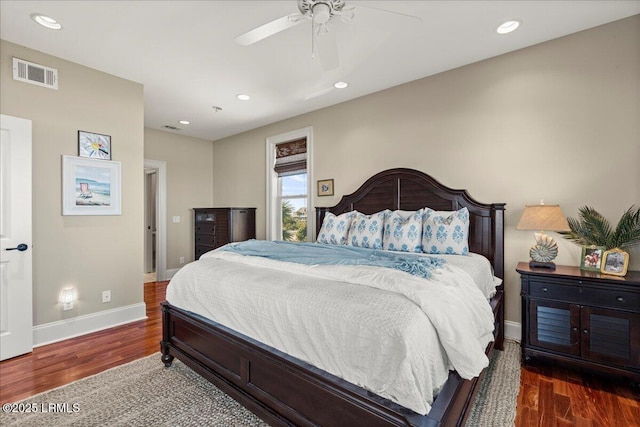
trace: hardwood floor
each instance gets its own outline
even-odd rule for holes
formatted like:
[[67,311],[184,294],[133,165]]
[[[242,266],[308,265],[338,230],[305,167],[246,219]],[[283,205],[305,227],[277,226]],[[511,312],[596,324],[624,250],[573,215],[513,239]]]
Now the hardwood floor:
[[[30,354],[0,362],[0,403],[14,402],[124,363],[158,352],[162,326],[159,304],[165,299],[165,292],[168,282],[145,283],[144,295],[148,319],[37,348]],[[640,389],[631,387],[628,382],[617,379],[601,377],[537,362],[522,369],[516,421],[515,426],[532,426],[625,427],[640,426]]]
[[521,369],[520,390],[518,400],[516,426],[542,426],[617,427],[640,427],[640,387],[628,380],[615,377],[606,377],[568,368],[564,365],[560,367],[541,360],[536,360]]
[[147,319],[48,345],[35,348],[32,353],[0,362],[0,403],[13,402],[100,372],[118,365],[126,363],[160,351],[159,343],[162,335],[162,322],[159,302],[164,301],[167,282],[153,282],[144,284],[144,298],[147,309]]

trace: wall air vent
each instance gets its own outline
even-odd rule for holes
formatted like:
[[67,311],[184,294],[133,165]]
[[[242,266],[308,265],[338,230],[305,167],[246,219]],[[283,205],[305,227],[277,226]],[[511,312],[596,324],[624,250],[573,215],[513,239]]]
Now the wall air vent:
[[179,131],[183,130],[182,129],[178,127],[170,125],[163,125],[162,128],[170,130]]
[[48,67],[33,63],[14,57],[13,60],[13,79],[16,80],[53,89],[58,89],[58,70]]

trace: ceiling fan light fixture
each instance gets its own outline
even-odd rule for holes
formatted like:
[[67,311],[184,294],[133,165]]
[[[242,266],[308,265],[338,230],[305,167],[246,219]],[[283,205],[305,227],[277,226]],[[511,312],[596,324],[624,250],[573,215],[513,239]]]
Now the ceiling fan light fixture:
[[180,120],[179,123],[183,125],[189,125],[190,123],[190,121],[184,120]]
[[30,17],[33,21],[46,28],[54,30],[58,30],[62,29],[62,24],[56,20],[48,16],[38,13],[31,13]]
[[314,5],[312,9],[313,19],[314,23],[319,24],[325,24],[330,20],[331,16],[331,10],[330,6],[324,3],[320,2]]
[[521,22],[518,20],[508,20],[503,23],[499,26],[497,27],[496,32],[499,34],[506,34],[510,33],[514,31],[519,27]]
[[347,83],[343,81],[339,81],[334,84],[334,87],[338,89],[343,89],[347,87],[348,87],[348,83]]

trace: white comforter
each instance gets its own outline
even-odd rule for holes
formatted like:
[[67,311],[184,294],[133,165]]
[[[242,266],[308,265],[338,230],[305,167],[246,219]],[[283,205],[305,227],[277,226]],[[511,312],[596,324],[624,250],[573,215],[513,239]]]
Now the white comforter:
[[447,379],[449,369],[455,369],[464,379],[476,376],[489,364],[483,350],[493,338],[493,316],[487,300],[468,274],[456,266],[447,265],[427,280],[400,271],[368,266],[309,266],[213,250],[180,270],[173,278],[167,289],[167,300],[173,305],[206,317],[424,415],[429,412],[433,399]]

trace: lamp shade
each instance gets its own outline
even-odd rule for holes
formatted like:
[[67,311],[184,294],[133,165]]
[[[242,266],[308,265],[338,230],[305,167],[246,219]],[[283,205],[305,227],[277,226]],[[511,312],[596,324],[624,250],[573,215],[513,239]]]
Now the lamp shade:
[[533,230],[562,231],[570,231],[569,225],[559,206],[560,205],[527,205],[524,210],[522,215],[517,225],[516,229],[523,230]]

